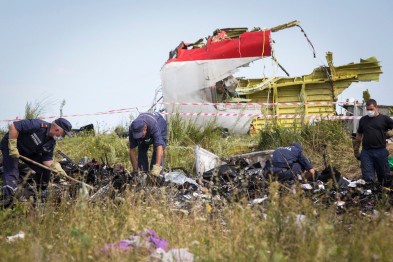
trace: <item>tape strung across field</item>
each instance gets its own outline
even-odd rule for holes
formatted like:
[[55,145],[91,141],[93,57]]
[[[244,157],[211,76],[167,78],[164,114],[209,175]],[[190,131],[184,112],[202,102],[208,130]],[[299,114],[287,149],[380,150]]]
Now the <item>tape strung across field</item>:
[[[224,103],[220,103],[198,102],[163,102],[160,104],[169,105],[178,105],[197,106],[204,106],[209,105],[209,106],[213,105],[214,106],[221,105],[225,106],[231,105],[252,106],[291,106],[312,105],[343,105],[345,104],[354,105],[354,102],[332,102],[316,101],[314,102],[278,102],[274,103],[272,102],[268,103],[260,102],[238,103],[230,103],[228,102]],[[361,104],[357,103],[359,104],[357,105],[363,105]]]
[[[124,108],[122,109],[116,109],[100,112],[93,113],[75,114],[62,115],[61,117],[65,118],[76,117],[88,116],[107,115],[123,113],[132,112],[138,109],[136,108]],[[40,119],[55,119],[60,117],[61,116],[54,115],[50,116],[40,117]],[[14,119],[12,119],[0,120],[0,122],[11,122],[23,119],[18,117]]]
[[255,114],[233,113],[198,113],[176,112],[163,112],[161,114],[166,115],[170,115],[193,116],[198,116],[221,117],[256,117],[270,119],[300,119],[304,118],[309,119],[313,119],[320,120],[318,119],[329,120],[342,120],[359,119],[362,117],[360,116],[337,116],[333,115],[329,116],[305,115],[292,115],[288,114],[286,115],[278,114],[280,115],[259,114]]
[[[332,115],[328,116],[318,115],[304,115],[282,114],[275,115],[271,114],[257,114],[235,113],[208,113],[200,112],[202,113],[188,112],[163,112],[160,114],[167,115],[195,116],[214,117],[256,117],[270,119],[303,119],[301,118],[320,120],[320,119],[327,120],[343,120],[360,119],[362,116],[342,116]],[[322,105],[347,104],[354,105],[354,102],[300,102],[278,103],[210,103],[204,102],[200,103],[188,102],[162,102],[163,105],[194,106],[237,106],[241,107],[250,106],[289,106],[312,105]],[[114,109],[106,111],[93,113],[73,114],[63,115],[64,118],[88,116],[107,115],[132,112],[138,109],[134,107],[130,108]],[[14,119],[10,119],[0,120],[0,122],[12,122],[22,119],[18,117]],[[52,115],[52,116],[41,117],[41,119],[55,119],[61,116]]]

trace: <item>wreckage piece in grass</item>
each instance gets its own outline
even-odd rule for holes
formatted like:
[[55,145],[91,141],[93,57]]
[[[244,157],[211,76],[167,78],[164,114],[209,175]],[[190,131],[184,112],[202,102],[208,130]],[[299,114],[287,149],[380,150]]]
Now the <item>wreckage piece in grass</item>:
[[[358,63],[352,63],[341,66],[333,66],[333,54],[328,52],[326,56],[328,66],[322,66],[313,70],[312,74],[294,77],[289,77],[287,72],[277,61],[272,52],[272,33],[284,29],[299,25],[298,21],[282,25],[269,29],[254,29],[248,32],[246,28],[237,28],[217,29],[205,42],[202,38],[194,43],[187,43],[181,42],[170,54],[169,58],[161,69],[162,90],[165,108],[168,113],[179,113],[184,118],[192,118],[199,125],[204,126],[212,118],[220,127],[227,128],[234,133],[255,133],[262,129],[266,123],[274,119],[281,125],[290,127],[297,123],[301,124],[310,119],[301,117],[305,115],[318,117],[336,115],[335,104],[331,103],[337,101],[339,95],[354,82],[367,81],[378,81],[381,73],[381,65],[375,57],[362,60]],[[241,67],[248,66],[251,62],[270,57],[288,75],[284,77],[275,76],[256,79],[235,78],[233,74]],[[287,118],[277,118],[278,114]],[[261,103],[269,103],[269,105],[261,105]],[[326,102],[317,104],[311,102]],[[296,120],[295,115],[300,116]]]
[[93,124],[89,124],[84,126],[83,126],[78,129],[72,129],[72,134],[75,135],[84,134],[88,134],[95,135],[94,125]]
[[[84,192],[87,194],[94,194],[102,188],[107,187],[104,197],[109,197],[113,199],[118,195],[121,195],[131,180],[130,174],[125,170],[123,166],[119,164],[115,164],[110,167],[105,164],[99,163],[94,159],[90,161],[87,157],[82,158],[78,163],[75,163],[65,154],[59,150],[56,152],[64,158],[59,162],[68,176],[83,182],[95,188],[89,192]],[[21,179],[21,182],[15,194],[15,198],[20,202],[30,202],[34,205],[49,200],[53,203],[58,203],[78,198],[81,194],[81,189],[83,192],[85,187],[81,183],[77,183],[68,180],[64,180],[64,177],[53,175],[50,184],[46,190],[38,192],[34,176],[36,176],[35,172],[29,166],[22,162],[20,162],[18,167]],[[0,178],[3,171],[0,165]],[[32,203],[30,200],[32,197]]]
[[[377,207],[389,209],[393,202],[393,190],[387,188],[383,188],[379,183],[366,183],[363,179],[355,180],[350,180],[341,176],[338,170],[331,171],[329,166],[322,171],[321,177],[324,179],[313,182],[311,181],[302,181],[290,180],[280,182],[280,194],[292,194],[298,188],[294,185],[298,183],[305,196],[311,199],[315,206],[323,208],[335,206],[338,213],[352,210],[360,211],[365,214],[374,214]],[[268,198],[270,191],[271,179],[264,174],[262,166],[264,165],[266,155],[264,151],[259,151],[253,155],[254,160],[249,158],[245,154],[228,157],[230,161],[229,164],[225,163],[203,173],[202,180],[207,188],[209,188],[213,195],[219,195],[231,202],[247,198],[252,204],[257,199]],[[257,156],[263,161],[255,161]],[[332,179],[332,183],[328,182]]]

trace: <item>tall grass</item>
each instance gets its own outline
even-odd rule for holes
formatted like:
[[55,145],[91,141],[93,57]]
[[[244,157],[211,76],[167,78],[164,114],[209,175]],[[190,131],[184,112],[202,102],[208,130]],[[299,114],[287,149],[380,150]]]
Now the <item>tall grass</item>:
[[75,136],[71,138],[65,138],[65,140],[57,143],[56,149],[60,150],[68,155],[76,162],[82,158],[86,156],[91,159],[94,158],[99,162],[104,163],[108,162],[108,164],[112,165],[116,163],[123,163],[126,167],[130,168],[128,149],[128,139],[119,137],[115,134],[105,135],[107,134],[100,134],[92,135],[88,133],[82,133],[82,134]]
[[182,120],[180,116],[178,115],[170,118],[168,125],[168,145],[165,151],[166,164],[169,168],[181,166],[191,171],[194,167],[195,163],[193,158],[194,154],[194,146],[199,144],[202,148],[220,150],[221,147],[215,146],[220,136],[220,132],[215,126],[213,122],[208,124],[204,129],[190,120],[188,121]]
[[[52,101],[50,97],[45,97],[40,100],[38,100],[31,102],[27,102],[25,106],[25,112],[24,119],[33,119],[41,117],[46,113],[49,107],[54,105],[54,101]],[[64,106],[65,102],[66,101],[63,101],[61,107],[61,115],[62,113],[62,107]]]
[[0,139],[4,138],[3,137],[8,131],[9,130],[5,129],[0,128]]
[[349,144],[350,140],[350,133],[344,127],[342,121],[333,121],[321,120],[321,121],[308,125],[304,125],[300,128],[291,128],[283,127],[277,124],[274,124],[265,128],[260,134],[260,148],[274,148],[282,146],[286,146],[295,141],[299,142],[308,147],[315,149],[317,149],[319,145],[326,144],[330,145]]
[[191,120],[184,120],[178,115],[170,118],[168,125],[169,134],[168,139],[168,145],[165,153],[168,160],[167,167],[172,167],[181,166],[186,168],[191,171],[195,171],[194,168],[195,164],[194,147],[197,145],[214,153],[220,156],[232,155],[241,152],[237,149],[240,145],[243,150],[245,148],[251,151],[251,147],[256,145],[257,141],[255,138],[247,136],[227,136],[217,125],[215,121],[208,122],[202,127]]
[[[269,198],[264,206],[249,206],[246,200],[230,203],[214,199],[211,205],[213,209],[207,208],[205,203],[197,201],[187,214],[173,208],[173,199],[166,197],[166,188],[147,188],[141,191],[135,191],[131,188],[126,192],[125,201],[117,204],[107,198],[102,204],[87,203],[82,198],[75,201],[65,200],[56,206],[50,201],[44,206],[32,208],[28,205],[20,204],[13,209],[0,211],[0,257],[2,261],[143,261],[148,253],[144,248],[125,253],[116,252],[109,256],[99,251],[106,243],[115,242],[128,237],[132,233],[148,228],[154,229],[161,237],[168,239],[171,247],[186,247],[201,261],[369,261],[373,260],[390,261],[393,256],[391,245],[393,243],[392,214],[386,206],[380,206],[380,216],[364,216],[357,210],[339,215],[335,211],[335,207],[323,208],[317,206],[298,189],[293,193],[283,193],[279,184],[273,183],[270,187]],[[190,122],[174,118],[169,124],[169,142],[166,151],[166,167],[183,166],[192,171],[194,159],[193,150],[196,143],[220,156],[233,153],[233,148],[240,145],[252,146],[259,143],[260,149],[271,149],[297,141],[302,143],[306,153],[318,169],[322,168],[322,158],[317,149],[320,143],[328,144],[328,158],[333,165],[347,168],[342,173],[347,176],[347,170],[358,170],[357,162],[353,158],[349,138],[338,122],[322,122],[293,131],[276,126],[270,130],[263,131],[260,136],[248,137],[222,137],[220,132],[213,123],[202,130]],[[100,160],[107,158],[110,163],[121,163],[129,168],[128,151],[128,139],[112,135],[95,134],[95,136],[83,135],[64,140],[56,146],[76,161],[84,156]],[[9,243],[4,238],[20,231],[25,232],[26,238]]]
[[116,261],[143,260],[147,254],[147,250],[139,249],[127,253],[115,252],[109,257],[99,250],[107,243],[116,242],[144,229],[152,228],[162,237],[168,239],[171,247],[186,247],[202,261],[283,261],[292,260],[309,261],[332,260],[350,260],[355,261],[374,260],[389,261],[393,254],[390,246],[393,239],[390,215],[382,214],[379,218],[362,217],[358,212],[336,216],[334,208],[316,210],[310,201],[299,193],[285,196],[278,193],[278,187],[273,186],[270,193],[272,197],[266,210],[239,203],[235,203],[219,208],[214,208],[209,212],[206,208],[196,207],[188,214],[173,211],[170,201],[158,193],[151,197],[130,191],[127,195],[125,203],[116,206],[108,200],[107,205],[91,205],[80,201],[72,203],[63,203],[56,207],[48,204],[45,208],[28,209],[22,205],[13,210],[7,210],[0,213],[2,236],[11,235],[22,230],[26,235],[25,240],[18,240],[13,243],[0,242],[0,254],[4,261],[85,261],[94,260],[103,261],[112,260]]
[[326,145],[328,153],[326,157],[329,164],[337,167],[349,178],[359,177],[360,173],[359,164],[353,155],[353,152],[351,144],[350,132],[345,129],[342,121],[329,121],[323,120],[310,125],[303,125],[299,128],[286,128],[274,123],[262,130],[259,136],[259,148],[263,150],[266,149],[272,149],[283,146],[287,146],[294,142],[298,142],[302,144],[306,155],[318,169],[324,169],[322,152],[320,151],[321,145]]

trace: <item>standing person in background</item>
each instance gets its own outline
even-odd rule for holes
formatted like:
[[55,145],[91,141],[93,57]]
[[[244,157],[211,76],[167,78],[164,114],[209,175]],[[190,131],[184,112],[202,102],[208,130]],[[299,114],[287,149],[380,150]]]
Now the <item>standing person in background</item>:
[[[382,184],[390,186],[392,182],[392,178],[389,167],[388,156],[389,154],[386,148],[386,133],[389,129],[393,129],[393,120],[389,117],[378,112],[377,102],[373,99],[369,99],[366,103],[367,114],[360,119],[359,125],[355,139],[353,141],[354,154],[357,159],[361,161],[362,178],[367,182],[372,182],[377,180]],[[359,152],[361,143],[362,145],[362,149],[361,153]],[[374,176],[376,172],[377,178]]]
[[[131,124],[129,128],[129,154],[131,163],[134,171],[140,170],[145,171],[149,171],[149,166],[147,153],[150,145],[153,145],[153,152],[150,167],[151,174],[158,177],[162,170],[164,161],[164,151],[168,140],[167,137],[167,124],[165,119],[158,113],[141,113]],[[138,147],[138,159],[136,156],[136,147]]]
[[[12,204],[14,195],[20,178],[18,167],[19,157],[22,155],[42,164],[59,173],[66,174],[59,163],[53,161],[53,153],[57,141],[62,139],[66,135],[71,137],[71,125],[65,118],[59,118],[51,123],[38,119],[28,119],[13,122],[9,127],[9,132],[3,138],[0,144],[3,157],[3,177],[2,196],[0,200],[0,208],[7,208]],[[26,162],[26,164],[37,173],[32,177],[38,186],[37,190],[45,191],[50,179],[50,171],[44,169]]]

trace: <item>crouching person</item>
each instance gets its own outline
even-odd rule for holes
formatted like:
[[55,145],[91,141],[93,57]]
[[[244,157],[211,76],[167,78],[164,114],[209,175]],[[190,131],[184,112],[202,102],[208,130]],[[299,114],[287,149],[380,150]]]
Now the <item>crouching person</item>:
[[315,171],[313,167],[309,161],[304,155],[302,151],[302,147],[300,143],[294,142],[290,146],[286,147],[280,147],[274,150],[271,161],[267,161],[265,168],[266,173],[270,174],[279,181],[283,181],[296,180],[298,176],[303,174],[307,170],[311,175],[313,181],[315,178]]
[[[165,119],[158,113],[141,113],[131,124],[129,128],[129,154],[131,163],[134,171],[150,171],[151,174],[155,176],[159,176],[162,170],[164,161],[164,152],[167,142],[167,124]],[[150,145],[153,145],[153,152],[150,165],[149,164],[147,153]],[[136,149],[138,146],[138,157],[136,157]]]
[[[50,123],[37,119],[31,119],[16,121],[9,126],[9,132],[3,138],[0,144],[3,157],[3,178],[2,195],[0,201],[0,208],[6,208],[12,205],[13,199],[20,177],[18,167],[19,157],[21,155],[44,165],[59,173],[65,174],[59,163],[53,161],[53,153],[57,141],[62,139],[66,135],[71,137],[71,125],[65,118],[60,118]],[[32,177],[37,185],[37,190],[45,191],[50,179],[50,171],[36,166],[27,162],[26,163],[36,174]]]

